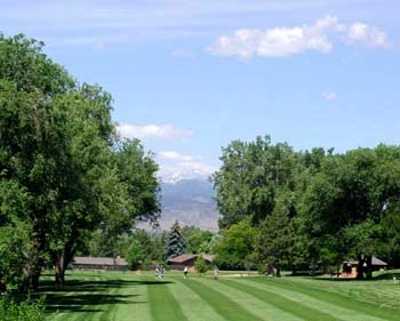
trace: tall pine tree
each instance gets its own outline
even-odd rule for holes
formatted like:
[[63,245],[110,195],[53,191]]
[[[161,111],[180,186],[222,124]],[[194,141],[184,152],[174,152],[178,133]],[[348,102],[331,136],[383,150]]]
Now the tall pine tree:
[[177,220],[173,226],[172,226],[170,231],[168,235],[168,238],[166,246],[166,258],[168,259],[176,257],[185,253],[186,249],[186,242],[182,234],[181,228]]

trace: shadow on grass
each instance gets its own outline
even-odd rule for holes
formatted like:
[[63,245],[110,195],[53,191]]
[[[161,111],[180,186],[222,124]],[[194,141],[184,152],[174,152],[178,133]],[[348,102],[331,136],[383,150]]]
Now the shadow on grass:
[[134,294],[125,294],[118,291],[133,287],[155,285],[161,286],[171,283],[166,281],[155,281],[115,280],[67,280],[63,289],[56,289],[51,281],[42,282],[40,290],[33,296],[37,298],[44,297],[44,303],[46,307],[46,312],[49,313],[61,312],[65,313],[76,312],[97,312],[104,311],[104,306],[120,304],[143,304],[148,302],[141,300],[140,295]]

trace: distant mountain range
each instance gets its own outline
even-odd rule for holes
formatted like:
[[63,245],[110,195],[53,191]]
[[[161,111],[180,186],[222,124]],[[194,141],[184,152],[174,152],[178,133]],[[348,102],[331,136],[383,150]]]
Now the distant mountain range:
[[205,179],[199,179],[184,179],[173,182],[165,182],[161,184],[161,193],[162,211],[160,223],[162,229],[167,229],[177,220],[183,225],[193,225],[210,230],[217,230],[218,213],[216,205],[212,183]]

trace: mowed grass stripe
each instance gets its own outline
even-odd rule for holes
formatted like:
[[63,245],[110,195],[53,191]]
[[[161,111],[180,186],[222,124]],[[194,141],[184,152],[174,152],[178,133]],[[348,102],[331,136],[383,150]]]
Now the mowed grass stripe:
[[203,282],[213,282],[212,287],[216,290],[224,294],[229,297],[239,305],[245,308],[262,319],[270,320],[275,321],[304,321],[304,319],[296,316],[280,309],[273,305],[257,298],[250,294],[239,289],[227,286],[224,282],[218,281],[209,281],[204,280]]
[[171,293],[167,282],[163,283],[158,282],[153,284],[150,283],[148,286],[148,293],[150,305],[150,310],[153,321],[188,321],[188,320],[183,313],[179,303]]
[[209,306],[213,308],[216,312],[228,321],[265,321],[269,319],[262,319],[245,309],[236,302],[227,296],[209,286],[208,286],[197,280],[192,279],[188,279],[181,282],[193,291],[199,295],[203,300],[207,302]]
[[302,305],[309,308],[318,310],[322,312],[336,317],[346,321],[383,321],[383,319],[379,319],[369,315],[350,310],[320,299],[311,297],[295,291],[292,291],[276,287],[267,282],[262,282],[260,278],[260,282],[254,282],[247,280],[237,280],[240,284],[245,283],[251,283],[251,286],[255,287],[261,290],[265,290],[293,301],[298,302],[298,304]]
[[312,308],[304,305],[299,302],[283,296],[274,292],[269,291],[264,289],[260,289],[251,285],[249,285],[243,282],[239,282],[235,280],[226,280],[222,281],[225,285],[238,289],[245,292],[265,302],[273,305],[286,312],[308,321],[343,321],[343,320],[330,314],[321,311],[315,308]]
[[204,300],[195,292],[181,282],[183,278],[172,278],[176,282],[169,287],[171,292],[179,303],[183,312],[189,321],[203,321],[207,320],[214,321],[228,321],[220,315]]
[[[101,307],[97,308],[101,311],[95,312],[87,312],[80,314],[80,316],[76,319],[74,320],[79,321],[93,321],[91,320],[99,321],[103,321],[105,320],[100,317],[104,314],[108,314],[107,308],[109,308],[109,306],[107,305],[103,305],[100,303],[104,302],[104,299],[102,300],[100,299],[95,303]],[[101,296],[104,298],[106,294],[107,295],[111,295],[117,290],[110,288],[106,293],[102,292],[101,291]],[[84,308],[89,308],[91,306],[84,306]],[[90,294],[90,295],[98,293],[99,292],[95,292]]]
[[270,280],[254,278],[250,280],[260,284],[260,282],[265,285],[270,287],[275,287],[276,291],[282,292],[284,290],[295,292],[302,294],[320,301],[323,301],[341,308],[341,315],[348,315],[346,320],[355,321],[359,320],[361,321],[376,320],[399,321],[400,319],[398,315],[399,311],[387,309],[353,299],[347,296],[321,289],[315,288],[299,282],[291,281],[282,279],[280,280]]
[[[81,305],[79,310],[76,311],[74,315],[69,312],[65,312],[57,314],[52,313],[48,315],[46,319],[50,321],[55,321],[53,320],[62,321],[83,321],[81,320],[89,321],[93,319],[93,316],[94,312],[88,312],[84,310],[89,310],[91,309],[91,305]],[[63,297],[79,296],[82,297],[89,296],[93,294],[93,292],[91,291],[86,291],[80,292],[82,291],[72,292],[64,293]],[[90,281],[93,279],[91,278],[85,278],[80,281]]]
[[[71,318],[71,317],[70,313],[66,312],[54,312],[56,311],[49,313],[46,317],[47,320],[54,321],[67,321],[65,320],[71,321],[69,320],[73,321],[74,318]],[[63,297],[67,297],[70,296],[75,295],[75,292],[70,292],[65,294],[64,293]],[[83,292],[83,294],[87,293],[89,292]]]
[[[119,305],[117,314],[116,321],[152,321],[150,309],[150,305],[148,295],[148,286],[142,277],[138,276],[137,278],[136,275],[134,281],[144,282],[143,283],[127,285],[121,293],[127,297],[125,303]],[[123,280],[128,281],[132,281],[132,278],[128,277]]]

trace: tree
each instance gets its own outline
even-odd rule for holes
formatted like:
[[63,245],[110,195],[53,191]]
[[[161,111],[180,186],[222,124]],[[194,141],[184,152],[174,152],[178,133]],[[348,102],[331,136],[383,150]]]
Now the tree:
[[20,289],[24,287],[25,271],[26,263],[28,259],[27,255],[30,253],[30,246],[29,237],[32,232],[32,226],[22,219],[27,206],[28,196],[24,189],[16,182],[0,179],[0,271],[0,293],[11,290]]
[[184,226],[182,229],[182,234],[185,239],[187,243],[187,251],[192,254],[207,253],[209,252],[209,244],[213,236],[213,233],[209,231],[203,230],[197,227],[193,226]]
[[359,149],[347,152],[343,155],[329,155],[323,163],[320,171],[312,179],[304,195],[302,209],[310,237],[316,241],[316,253],[321,253],[322,249],[326,248],[335,253],[337,262],[344,258],[349,257],[357,258],[359,262],[358,273],[360,278],[364,276],[370,277],[372,255],[379,255],[385,253],[382,243],[377,241],[379,239],[383,241],[387,239],[386,232],[381,230],[381,225],[393,205],[397,203],[400,190],[400,147],[380,145],[374,149]]
[[[0,37],[0,223],[1,232],[15,226],[23,226],[30,234],[25,250],[24,275],[26,287],[37,288],[42,267],[51,263],[55,266],[56,283],[62,287],[66,268],[85,239],[94,231],[100,229],[111,239],[118,240],[118,236],[130,230],[139,219],[156,220],[159,214],[158,183],[156,176],[157,167],[150,154],[145,153],[139,141],[120,140],[115,134],[115,124],[111,121],[112,100],[111,95],[98,86],[78,83],[61,67],[49,59],[42,51],[43,44],[19,35],[11,38]],[[17,204],[3,186],[13,183],[19,200],[23,201],[23,210],[18,210]],[[13,246],[4,242],[0,245]]]
[[384,245],[382,246],[383,256],[387,258],[391,265],[395,267],[400,267],[400,208],[400,204],[392,202],[391,206],[387,208],[387,211],[382,219],[382,230],[385,235],[384,240]]
[[[18,90],[18,79],[14,82],[0,80],[0,135],[2,143],[0,147],[0,179],[6,182],[15,182],[26,194],[25,210],[20,219],[25,221],[32,229],[32,243],[26,268],[29,273],[26,281],[32,287],[36,287],[44,255],[47,249],[49,231],[53,226],[50,221],[50,217],[55,213],[60,201],[59,193],[61,170],[65,164],[66,156],[64,147],[66,142],[61,116],[52,112],[47,96],[39,90],[28,92]],[[4,76],[0,75],[0,79]]]
[[135,270],[139,268],[142,265],[145,258],[145,254],[143,250],[142,246],[140,242],[136,240],[134,240],[129,248],[127,258],[128,263],[131,270]]
[[195,262],[195,268],[198,273],[202,275],[208,271],[209,270],[209,266],[208,264],[202,256],[198,256]]
[[222,239],[219,242],[215,247],[216,258],[216,262],[219,267],[234,270],[244,269],[251,258],[251,256],[254,252],[255,248],[255,242],[257,234],[257,230],[250,224],[249,220],[244,220],[236,224],[235,224],[223,231]]
[[290,193],[286,192],[283,192],[278,198],[276,206],[275,206],[272,214],[265,219],[260,228],[257,239],[257,251],[259,262],[263,264],[267,264],[272,266],[276,269],[276,274],[279,278],[282,267],[290,267],[292,263],[293,250],[294,244],[294,231],[292,223],[290,219]]
[[296,153],[294,153],[291,147],[286,144],[279,144],[273,145],[269,136],[263,138],[257,137],[256,141],[248,143],[237,141],[232,142],[228,147],[223,148],[221,157],[222,165],[220,169],[213,177],[217,198],[218,209],[221,214],[221,218],[219,223],[221,228],[226,228],[236,223],[245,218],[250,217],[253,223],[257,224],[263,221],[266,216],[271,214],[273,210],[277,192],[282,186],[291,189],[294,187],[294,175],[298,161]]
[[54,96],[65,93],[72,89],[76,86],[75,82],[71,76],[66,72],[64,68],[47,57],[43,52],[44,43],[33,39],[28,38],[22,34],[18,34],[13,37],[7,37],[0,33],[0,79],[10,82],[15,84],[18,91],[31,92],[39,91],[46,96]]
[[166,246],[166,250],[165,257],[168,259],[176,257],[185,253],[186,249],[186,241],[183,236],[181,230],[180,226],[178,222],[174,222],[176,223],[171,227],[168,237]]

